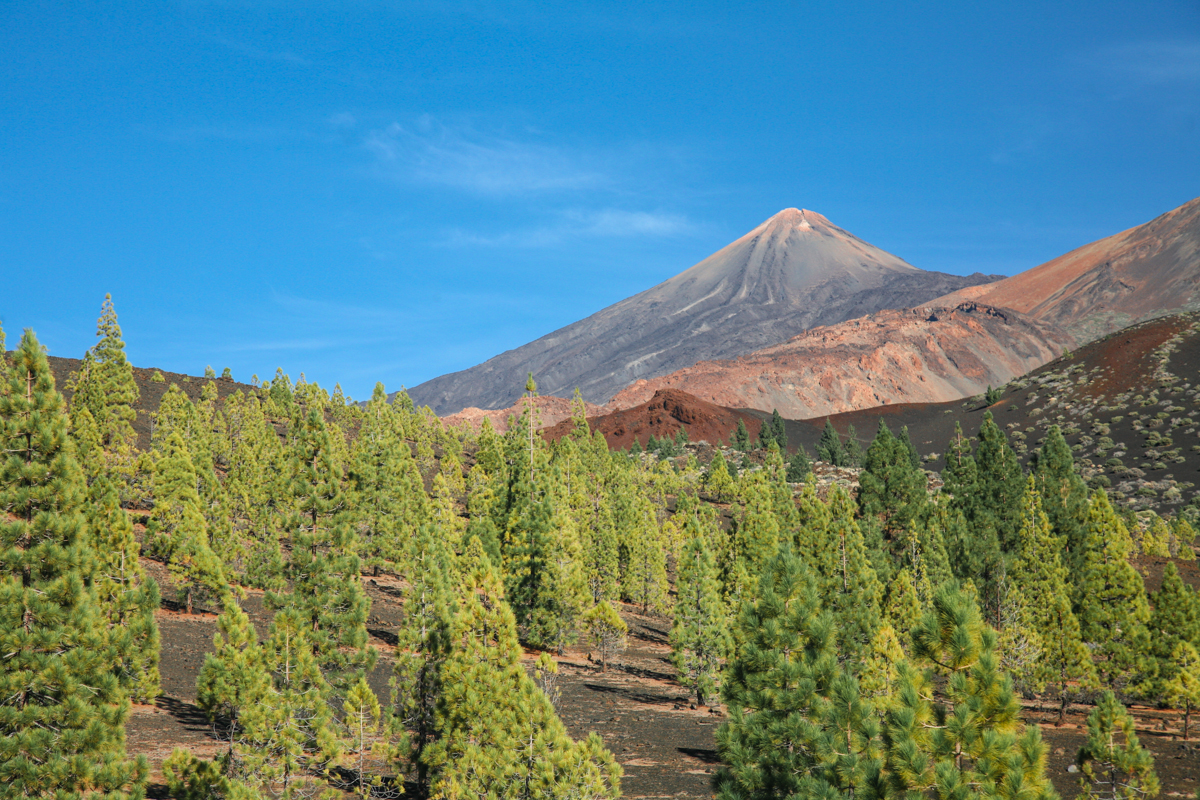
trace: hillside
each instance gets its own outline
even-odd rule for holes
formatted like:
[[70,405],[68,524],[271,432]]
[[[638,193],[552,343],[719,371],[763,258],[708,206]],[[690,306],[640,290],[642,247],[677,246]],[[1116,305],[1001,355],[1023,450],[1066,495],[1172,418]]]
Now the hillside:
[[939,302],[972,299],[982,303],[1009,308],[1064,329],[1081,344],[1142,320],[1177,311],[1196,309],[1200,301],[1200,197],[1143,224],[1084,246],[1034,268],[985,287],[974,287],[959,291]]
[[730,358],[782,342],[814,326],[829,325],[884,309],[911,307],[960,288],[996,280],[1001,276],[959,276],[923,271],[867,243],[813,211],[786,209],[703,261],[664,282],[575,323],[469,369],[437,378],[407,390],[414,401],[444,416],[472,405],[484,409],[507,408],[519,397],[528,372],[534,373],[543,394],[569,397],[577,386],[589,402],[604,403],[632,381],[665,375],[704,360]]
[[904,311],[882,311],[866,317],[809,331],[786,342],[732,360],[703,362],[658,379],[638,382],[619,393],[610,405],[624,409],[644,402],[662,387],[679,389],[720,406],[778,411],[787,418],[803,419],[889,404],[943,402],[979,393],[991,385],[1001,385],[1060,354],[1071,340],[1055,329],[1004,310],[967,302],[951,308],[923,308]]

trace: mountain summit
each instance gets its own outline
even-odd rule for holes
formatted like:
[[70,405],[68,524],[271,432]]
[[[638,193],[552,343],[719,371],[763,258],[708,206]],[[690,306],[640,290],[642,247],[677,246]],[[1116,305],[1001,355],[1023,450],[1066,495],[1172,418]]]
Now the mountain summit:
[[408,390],[411,397],[443,416],[467,407],[500,408],[510,406],[521,393],[527,372],[533,372],[543,393],[568,397],[577,386],[589,402],[603,403],[633,381],[665,375],[704,360],[733,358],[786,340],[814,326],[833,324],[888,308],[908,308],[962,288],[996,280],[1003,276],[960,276],[923,271],[847,232],[816,212],[791,208],[779,212],[745,235],[690,268],[664,282],[539,339],[463,371],[439,377]]

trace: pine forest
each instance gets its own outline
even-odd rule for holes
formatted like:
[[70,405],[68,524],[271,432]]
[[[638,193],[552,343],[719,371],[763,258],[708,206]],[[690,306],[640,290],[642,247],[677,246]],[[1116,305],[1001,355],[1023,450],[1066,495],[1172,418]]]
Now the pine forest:
[[[934,483],[904,431],[881,425],[859,441],[827,426],[815,453],[790,445],[778,413],[754,435],[741,422],[725,447],[694,448],[687,431],[615,451],[590,424],[577,394],[571,432],[551,442],[539,432],[536,375],[528,376],[521,414],[506,426],[454,427],[380,384],[363,404],[282,372],[221,395],[212,369],[197,396],[172,383],[152,413],[148,448],[133,429],[139,394],[111,298],[104,300],[95,343],[67,382],[57,387],[44,349],[30,330],[0,364],[0,413],[3,582],[0,586],[0,798],[182,798],[615,798],[622,795],[622,751],[598,734],[568,731],[564,654],[586,654],[588,675],[621,674],[635,619],[660,619],[666,676],[691,711],[715,721],[715,755],[702,779],[719,798],[1046,800],[1060,796],[1047,771],[1051,748],[1025,710],[1039,707],[1047,734],[1072,713],[1087,720],[1071,753],[1070,794],[1132,800],[1160,793],[1154,760],[1140,742],[1129,706],[1169,708],[1181,741],[1190,741],[1200,700],[1200,597],[1180,578],[1175,561],[1194,558],[1195,531],[1184,516],[1132,515],[1081,479],[1058,427],[1024,466],[991,414],[945,443],[946,467]],[[153,706],[161,692],[162,611],[215,617],[215,637],[199,668],[193,695],[205,748],[181,747],[156,764],[126,744],[131,709]],[[1150,593],[1131,559],[1142,554],[1169,557],[1161,588]],[[817,482],[813,461],[858,469],[855,485]],[[394,625],[379,621],[371,593],[386,590],[402,610]]]

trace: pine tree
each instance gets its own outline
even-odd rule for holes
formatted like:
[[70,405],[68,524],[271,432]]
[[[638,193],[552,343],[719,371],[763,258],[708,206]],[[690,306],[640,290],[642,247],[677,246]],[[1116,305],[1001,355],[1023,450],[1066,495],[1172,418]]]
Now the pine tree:
[[1061,725],[1065,718],[1069,687],[1073,682],[1084,689],[1095,688],[1099,683],[1090,652],[1083,641],[1079,623],[1066,597],[1057,595],[1050,598],[1045,628],[1040,632],[1043,648],[1043,660],[1040,665],[1042,677],[1048,684],[1057,685],[1060,704],[1057,724]]
[[369,646],[366,624],[371,604],[359,580],[360,567],[352,533],[342,516],[345,500],[341,487],[341,469],[334,456],[327,426],[319,409],[312,406],[304,417],[293,417],[289,491],[297,509],[288,524],[292,539],[291,560],[287,570],[292,582],[291,593],[267,593],[267,607],[277,610],[293,609],[306,623],[306,642],[312,647],[315,661],[338,691],[346,690],[362,672],[372,669],[377,655]]
[[[423,754],[436,737],[435,710],[442,693],[441,671],[450,649],[451,594],[448,555],[442,542],[428,526],[424,526],[414,538],[409,555],[405,560],[408,584],[404,599],[403,623],[397,634],[392,692],[393,714],[402,734],[398,752],[401,768],[415,769],[419,793],[424,795],[428,788],[429,777]],[[468,544],[466,560],[483,562],[486,558],[477,539]]]
[[179,432],[173,430],[156,465],[154,480],[155,505],[151,519],[151,528],[158,543],[157,548],[166,555],[172,578],[183,597],[187,613],[191,614],[195,600],[210,596],[220,596],[229,588],[221,563],[211,549],[206,521],[200,509],[200,499],[195,487],[197,481],[192,459]]
[[756,601],[742,603],[735,625],[735,637],[740,643],[738,653],[727,668],[721,691],[729,716],[717,733],[718,748],[725,765],[713,780],[720,798],[807,796],[813,794],[806,780],[820,765],[817,749],[824,706],[838,673],[832,617],[821,611],[815,582],[802,560],[785,545],[763,570]]
[[786,452],[788,441],[784,421],[777,409],[773,409],[769,427],[770,429],[770,436],[778,446],[781,452]]
[[682,685],[694,689],[698,704],[706,705],[708,699],[716,695],[722,661],[732,651],[732,642],[728,630],[728,617],[722,601],[715,560],[702,537],[697,536],[688,542],[678,564],[677,593],[674,622],[670,636],[672,659]]
[[239,751],[245,747],[243,740],[245,733],[241,718],[256,705],[264,702],[271,693],[270,678],[265,662],[265,656],[254,627],[231,592],[224,599],[224,609],[218,617],[213,652],[206,655],[197,680],[197,704],[214,725],[214,730],[221,732],[229,743],[226,759],[231,770]]
[[332,691],[314,656],[314,646],[307,640],[308,621],[294,610],[283,610],[276,613],[272,623],[270,636],[263,646],[263,664],[271,679],[265,694],[258,702],[240,710],[239,723],[243,729],[242,746],[237,755],[243,773],[261,786],[281,782],[285,795],[312,785],[308,775],[321,771],[337,757],[339,746],[332,717],[331,700]]
[[907,458],[909,464],[912,469],[919,471],[922,464],[921,459],[914,445],[910,439],[907,426],[902,426],[899,436],[896,437]]
[[617,533],[608,503],[597,499],[593,504],[589,524],[584,532],[584,560],[585,578],[594,604],[607,600],[614,600],[618,598],[620,577],[618,552],[619,546]]
[[582,742],[572,742],[549,701],[520,665],[515,619],[504,600],[500,581],[484,558],[481,568],[468,579],[452,629],[452,650],[444,666],[443,692],[437,707],[438,738],[422,756],[433,774],[432,788],[435,796],[494,796],[507,798],[618,797],[620,768],[595,735]]
[[993,522],[1002,552],[1011,553],[1016,551],[1020,504],[1019,499],[1024,491],[1025,479],[1020,465],[1005,436],[988,411],[984,415],[979,434],[979,448],[975,456],[978,472],[978,492],[983,511]]
[[649,500],[643,498],[636,501],[636,514],[633,525],[627,532],[629,547],[628,565],[622,580],[623,593],[630,601],[641,605],[643,613],[649,613],[651,609],[663,610],[667,604],[669,586],[666,569],[666,556],[654,506]]
[[1048,429],[1045,442],[1031,465],[1037,480],[1045,511],[1054,533],[1060,540],[1066,554],[1065,566],[1073,570],[1081,570],[1088,508],[1088,496],[1086,487],[1076,471],[1073,457],[1058,425],[1053,425]]
[[706,492],[718,502],[730,502],[735,492],[735,486],[727,467],[726,462],[719,448],[715,453],[703,480],[703,485]]
[[884,622],[877,631],[865,660],[858,675],[861,693],[868,700],[874,702],[882,711],[891,705],[898,678],[898,665],[904,661],[905,654],[895,630],[889,623]]
[[[997,669],[996,634],[982,620],[973,600],[955,586],[941,588],[929,613],[913,631],[913,655],[916,665],[901,664],[895,704],[888,712],[883,729],[888,787],[898,793],[934,791],[935,798],[967,797],[978,791],[980,796],[1020,797],[1048,799],[1057,797],[1045,775],[1047,750],[1036,725],[1023,730],[1019,716],[1020,708],[1008,677]],[[936,679],[946,680],[936,698],[933,686]]]
[[1160,590],[1153,595],[1153,610],[1148,629],[1152,648],[1151,654],[1157,663],[1157,675],[1160,686],[1172,681],[1175,673],[1175,648],[1182,641],[1195,647],[1200,646],[1200,596],[1182,581],[1174,562],[1168,562],[1164,571],[1163,582]]
[[927,480],[923,472],[912,468],[902,441],[893,436],[881,418],[876,435],[866,454],[863,471],[860,475],[859,509],[861,516],[875,518],[885,537],[890,543],[895,554],[906,530],[924,511],[928,501],[926,491]]
[[1159,515],[1153,514],[1148,525],[1141,530],[1140,552],[1146,555],[1165,558],[1170,557],[1169,549],[1171,534],[1171,529]]
[[1200,654],[1190,642],[1180,640],[1175,646],[1171,657],[1173,677],[1165,683],[1163,695],[1167,703],[1176,708],[1182,707],[1184,711],[1183,736],[1185,741],[1189,740],[1191,711],[1200,706]]
[[858,439],[856,429],[852,424],[848,424],[845,444],[843,448],[843,459],[844,463],[839,466],[853,467],[857,468],[862,466],[865,458],[861,445]]
[[117,492],[105,478],[93,487],[93,494],[98,496],[88,510],[89,540],[95,559],[91,590],[106,632],[114,670],[126,694],[142,702],[152,702],[160,693],[159,653],[160,642],[155,613],[161,603],[157,582],[145,575],[138,561],[139,546],[128,516],[120,507]]
[[1085,642],[1095,645],[1095,655],[1102,678],[1109,687],[1120,687],[1145,680],[1153,671],[1148,628],[1151,615],[1141,576],[1128,561],[1132,545],[1128,532],[1112,508],[1103,490],[1097,490],[1090,503],[1083,574],[1076,598],[1079,621]]
[[586,637],[600,657],[601,671],[605,672],[613,654],[625,650],[628,627],[610,602],[603,600],[583,615],[582,624]]
[[914,584],[912,573],[905,567],[898,572],[889,587],[883,613],[887,624],[892,627],[903,645],[910,641],[910,634],[920,620],[925,610]]
[[364,565],[378,575],[381,568],[387,566],[394,570],[401,551],[401,525],[407,521],[402,508],[405,498],[402,490],[403,480],[401,453],[408,454],[408,448],[396,437],[393,416],[388,408],[383,383],[376,386],[352,450],[352,461],[348,470],[349,521],[353,526],[364,557]]
[[67,435],[67,420],[44,351],[31,331],[26,331],[7,371],[7,384],[0,389],[0,434],[4,456],[0,466],[0,507],[8,513],[0,528],[0,649],[5,655],[0,677],[0,797],[143,797],[147,769],[144,757],[132,762],[125,757],[124,726],[130,704],[108,662],[102,623],[84,581],[92,567],[80,507],[83,497],[83,477]]
[[128,482],[133,464],[136,435],[132,426],[139,394],[131,366],[126,359],[120,326],[109,294],[102,305],[102,314],[98,321],[96,336],[101,340],[85,355],[80,371],[73,376],[70,387],[72,391],[72,420],[76,419],[77,411],[86,407],[95,421],[100,434],[106,465],[121,481]]
[[846,466],[846,461],[841,441],[829,418],[827,417],[824,428],[816,449],[816,458],[835,466]]
[[749,434],[743,418],[739,417],[731,442],[733,447],[739,451],[744,452],[749,449]]
[[360,677],[347,694],[343,704],[341,723],[343,748],[340,760],[342,769],[336,773],[338,777],[337,784],[367,800],[382,786],[382,776],[377,773],[380,767],[379,759],[386,747],[382,722],[382,711],[379,701],[364,677]]
[[835,484],[829,495],[829,531],[815,554],[815,578],[824,609],[831,613],[835,623],[839,657],[856,665],[870,646],[881,623],[880,602],[882,589],[867,558],[862,534],[854,519],[854,502],[842,487]]
[[[1160,791],[1151,753],[1142,747],[1135,732],[1134,721],[1111,691],[1105,691],[1087,721],[1088,736],[1076,759],[1083,773],[1079,780],[1083,798],[1102,800],[1135,800],[1139,798],[1153,798]],[[1118,735],[1125,741],[1117,742]]]
[[803,482],[812,471],[812,467],[811,462],[803,446],[804,445],[800,445],[790,459],[788,463],[787,474],[787,480],[792,483],[798,483]]

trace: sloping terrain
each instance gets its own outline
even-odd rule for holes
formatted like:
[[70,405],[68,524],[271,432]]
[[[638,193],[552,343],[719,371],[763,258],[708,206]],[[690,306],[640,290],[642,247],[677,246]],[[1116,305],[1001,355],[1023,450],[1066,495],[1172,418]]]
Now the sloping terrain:
[[959,291],[939,302],[967,299],[1008,308],[1061,327],[1081,344],[1142,320],[1172,312],[1200,308],[1200,197],[1144,224],[1084,246],[1037,267],[995,283]]
[[[501,434],[508,429],[509,418],[519,419],[526,407],[527,400],[521,398],[508,408],[488,410],[472,407],[464,409],[456,413],[442,417],[442,421],[449,426],[465,425],[476,430],[480,428],[484,419],[488,419],[495,430]],[[561,421],[570,419],[572,413],[571,400],[547,395],[541,395],[533,398],[540,427],[552,426]],[[585,403],[587,417],[599,415],[607,411],[606,407]]]
[[[206,378],[148,368],[132,367],[133,375],[139,391],[139,400],[135,407],[136,417],[133,422],[134,429],[138,436],[137,446],[139,450],[150,450],[152,425],[150,416],[159,408],[162,398],[172,384],[177,384],[192,402],[199,402],[204,386],[209,383],[215,384],[219,398],[223,400],[239,391],[247,394],[258,391],[254,386],[220,378]],[[80,367],[81,359],[48,356],[48,360],[58,389],[69,403],[72,393],[68,387],[68,379]],[[156,374],[162,374],[162,381],[153,380]]]
[[1001,276],[959,276],[923,271],[867,243],[810,210],[785,209],[702,262],[664,282],[575,323],[469,369],[439,377],[408,390],[414,401],[444,416],[469,406],[487,409],[507,408],[519,397],[528,372],[534,373],[543,394],[569,397],[578,386],[588,401],[602,404],[634,380],[665,375],[703,360],[734,357],[782,342],[814,326],[832,324],[887,308],[911,307],[960,288],[996,280]]
[[[1073,351],[1001,387],[1003,398],[988,408],[981,397],[940,404],[907,404],[859,410],[829,417],[840,433],[853,424],[862,446],[868,445],[881,418],[895,431],[905,425],[928,470],[939,470],[956,421],[968,437],[976,435],[984,412],[990,410],[1024,462],[1038,449],[1050,425],[1058,424],[1074,452],[1081,475],[1093,486],[1107,486],[1115,504],[1172,514],[1188,503],[1200,502],[1200,340],[1200,311],[1153,319],[1127,328]],[[811,455],[825,420],[817,417],[802,424],[808,429],[794,436],[789,426],[789,444],[805,443]]]
[[[676,389],[661,389],[647,402],[632,408],[588,417],[589,426],[603,434],[611,449],[628,449],[636,439],[644,447],[652,436],[658,439],[675,437],[682,427],[691,440],[715,442],[728,439],[740,419],[744,422],[750,435],[756,437],[762,423],[760,417],[747,410],[736,410],[718,406]],[[548,440],[555,440],[569,433],[574,425],[568,420],[546,428],[542,433]]]
[[614,397],[611,407],[628,408],[644,402],[661,388],[677,388],[717,405],[733,408],[777,409],[786,418],[803,419],[889,404],[943,402],[979,393],[991,385],[1000,385],[1050,360],[1070,343],[1070,339],[1052,327],[1026,319],[1015,313],[966,301],[956,307],[882,311],[863,318],[811,330],[784,343],[729,361],[706,361],[664,377],[635,383]]

